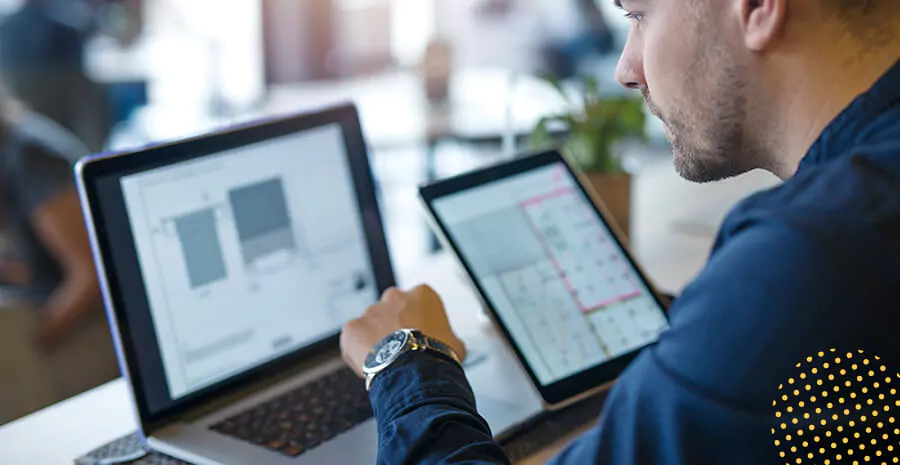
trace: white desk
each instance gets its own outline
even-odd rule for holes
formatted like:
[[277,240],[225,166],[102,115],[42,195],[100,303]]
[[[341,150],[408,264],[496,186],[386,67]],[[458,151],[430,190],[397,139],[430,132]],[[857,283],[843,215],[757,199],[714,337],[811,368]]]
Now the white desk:
[[[771,176],[757,173],[721,183],[698,186],[682,181],[675,175],[669,161],[648,159],[635,183],[633,211],[633,249],[651,277],[663,291],[677,291],[700,269],[710,246],[715,229],[728,209],[739,199],[751,192],[771,185],[775,182]],[[0,428],[0,465],[44,465],[71,464],[75,458],[136,428],[126,388],[122,381],[115,381],[67,401],[48,408]],[[459,277],[459,271],[448,257],[442,256],[423,263],[406,279],[400,275],[400,283],[405,286],[426,281],[441,294],[450,313],[451,322],[462,337],[481,329],[488,321],[480,312],[476,298]],[[552,450],[541,454],[541,459],[550,454]]]

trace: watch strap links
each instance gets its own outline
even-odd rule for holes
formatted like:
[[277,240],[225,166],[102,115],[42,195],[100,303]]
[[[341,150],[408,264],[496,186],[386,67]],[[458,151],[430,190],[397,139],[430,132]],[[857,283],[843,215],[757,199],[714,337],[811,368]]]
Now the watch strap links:
[[412,333],[415,335],[417,345],[422,349],[432,351],[443,355],[461,365],[461,361],[457,353],[453,348],[439,340],[423,334],[417,330]]
[[[408,341],[402,352],[429,351],[438,354],[455,362],[461,366],[462,362],[458,354],[453,348],[439,340],[428,336],[417,330],[408,330],[413,339],[411,345]],[[365,387],[368,392],[374,379],[381,371],[387,368],[387,366],[375,372],[366,373],[365,380]]]

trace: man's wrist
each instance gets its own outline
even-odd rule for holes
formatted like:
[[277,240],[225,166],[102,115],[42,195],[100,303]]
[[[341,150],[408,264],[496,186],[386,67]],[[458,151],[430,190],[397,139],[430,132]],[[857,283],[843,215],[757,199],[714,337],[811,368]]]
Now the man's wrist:
[[366,389],[370,390],[372,382],[383,371],[398,361],[400,357],[410,352],[429,352],[443,356],[449,361],[458,365],[461,364],[461,360],[455,349],[438,339],[429,336],[416,329],[401,329],[391,333],[384,337],[371,349],[362,366],[362,370],[366,377]]
[[370,390],[374,389],[377,379],[391,371],[401,369],[405,364],[414,363],[415,358],[424,358],[417,363],[444,363],[456,366],[462,369],[461,364],[456,360],[450,356],[443,353],[431,350],[410,350],[400,355],[395,362],[373,375],[371,381],[369,382]]
[[411,351],[404,354],[391,365],[380,372],[372,381],[370,392],[370,398],[376,418],[380,424],[387,422],[418,404],[434,398],[455,399],[475,409],[475,399],[461,366],[447,357],[430,351]]

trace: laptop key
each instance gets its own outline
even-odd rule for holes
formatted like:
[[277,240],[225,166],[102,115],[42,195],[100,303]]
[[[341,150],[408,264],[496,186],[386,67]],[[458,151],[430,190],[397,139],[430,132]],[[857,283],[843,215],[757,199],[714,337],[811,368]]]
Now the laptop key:
[[285,440],[281,439],[275,439],[277,440],[272,440],[267,443],[266,442],[266,447],[270,449],[276,450],[280,449],[286,445],[287,445]]
[[294,457],[298,456],[305,451],[304,447],[300,443],[292,442],[283,446],[279,448],[275,449],[289,456]]
[[347,431],[357,425],[371,418],[373,414],[364,383],[350,369],[342,369],[227,419],[211,427],[213,431],[241,440],[258,445],[290,457],[296,457]]

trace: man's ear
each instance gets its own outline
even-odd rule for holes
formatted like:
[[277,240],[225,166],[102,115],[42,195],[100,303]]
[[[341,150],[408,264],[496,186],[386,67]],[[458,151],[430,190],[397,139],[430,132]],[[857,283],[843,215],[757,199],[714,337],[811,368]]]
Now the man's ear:
[[783,34],[788,14],[787,4],[789,0],[738,0],[740,4],[741,23],[743,27],[744,42],[748,49],[759,52],[771,47]]

